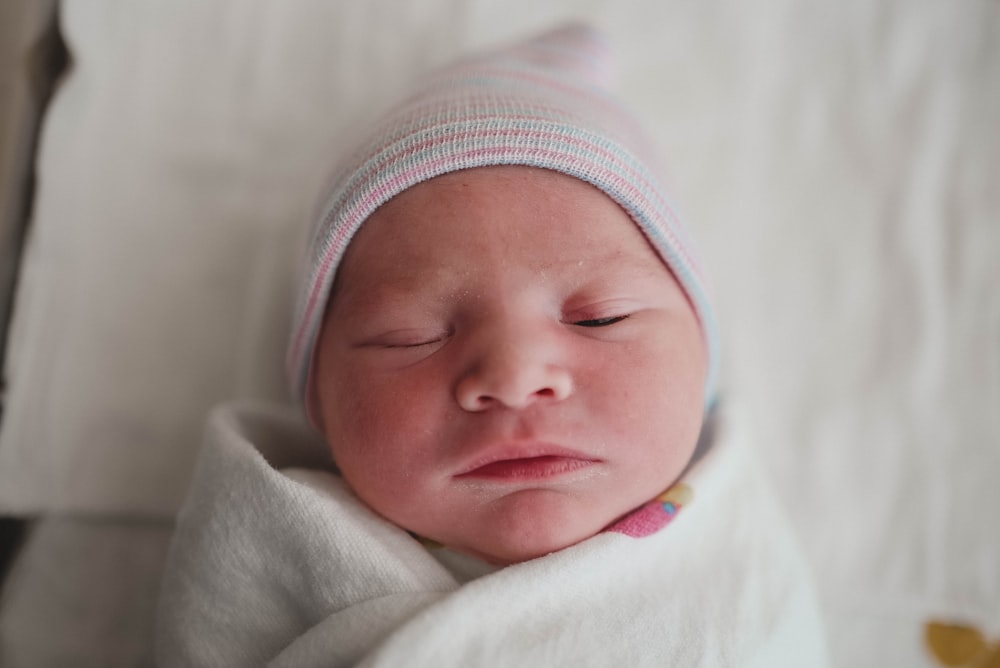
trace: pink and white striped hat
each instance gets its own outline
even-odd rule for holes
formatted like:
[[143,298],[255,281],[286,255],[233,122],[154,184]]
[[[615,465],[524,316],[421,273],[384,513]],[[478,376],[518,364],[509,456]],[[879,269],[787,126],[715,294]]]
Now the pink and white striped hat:
[[519,165],[550,169],[581,179],[601,189],[629,214],[673,273],[695,309],[708,350],[709,370],[705,391],[706,405],[714,400],[718,369],[718,339],[714,315],[691,243],[668,196],[657,177],[656,158],[649,152],[652,144],[635,120],[609,92],[610,53],[601,35],[586,26],[572,24],[507,48],[469,58],[430,77],[409,97],[376,124],[366,140],[339,167],[322,204],[309,248],[308,269],[300,295],[286,361],[294,394],[305,401],[317,341],[335,273],[349,242],[366,219],[381,205],[408,188],[445,173],[482,166]]

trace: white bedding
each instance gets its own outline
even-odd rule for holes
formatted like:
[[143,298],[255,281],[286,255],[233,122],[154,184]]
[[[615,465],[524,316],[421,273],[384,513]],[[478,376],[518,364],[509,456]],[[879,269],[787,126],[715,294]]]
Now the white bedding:
[[638,666],[826,668],[828,659],[814,588],[798,546],[757,462],[750,458],[738,410],[724,404],[713,416],[706,453],[667,494],[684,495],[675,515],[667,515],[662,503],[652,502],[592,538],[555,553],[502,569],[438,546],[429,547],[367,508],[330,468],[330,456],[299,414],[257,403],[224,404],[211,412],[190,495],[181,510],[166,570],[156,638],[156,659],[160,666],[382,667],[413,666]]
[[204,415],[216,401],[239,397],[284,399],[281,363],[297,251],[315,192],[350,120],[398,92],[406,80],[466,49],[523,34],[570,16],[588,18],[608,32],[619,53],[624,95],[659,139],[714,282],[724,341],[724,386],[748,406],[761,442],[761,455],[790,511],[819,580],[839,665],[935,665],[923,642],[925,622],[934,618],[968,624],[1000,643],[1000,374],[1000,131],[1000,5],[993,0],[686,2],[423,0],[415,3],[200,0],[146,3],[77,0],[64,3],[61,23],[74,62],[43,127],[33,224],[19,289],[7,364],[8,396],[0,439],[0,512],[171,517],[187,486]]

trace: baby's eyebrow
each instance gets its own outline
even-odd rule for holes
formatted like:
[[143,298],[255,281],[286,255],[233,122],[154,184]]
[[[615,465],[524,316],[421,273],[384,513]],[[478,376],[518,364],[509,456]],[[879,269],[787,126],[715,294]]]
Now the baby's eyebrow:
[[639,260],[616,249],[612,249],[605,253],[589,258],[573,258],[560,261],[555,261],[545,267],[558,268],[566,267],[575,268],[585,272],[592,272],[595,266],[603,270],[613,272],[617,275],[629,277],[641,278],[661,275],[661,271],[669,271],[664,263],[657,257]]
[[410,281],[391,286],[381,285],[376,287],[354,286],[343,291],[340,297],[345,302],[355,311],[359,311],[363,313],[396,310],[413,304],[419,296],[426,294],[427,289],[418,287],[417,283]]

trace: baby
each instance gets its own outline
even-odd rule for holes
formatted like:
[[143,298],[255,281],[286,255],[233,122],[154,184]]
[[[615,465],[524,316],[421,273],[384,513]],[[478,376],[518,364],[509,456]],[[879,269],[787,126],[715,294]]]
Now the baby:
[[214,414],[192,493],[180,521],[163,594],[159,650],[164,663],[319,665],[638,665],[822,665],[821,643],[810,586],[779,515],[748,460],[705,425],[714,403],[718,356],[714,319],[690,244],[660,183],[647,139],[604,87],[606,54],[600,38],[585,27],[571,26],[446,69],[377,124],[338,171],[320,214],[288,359],[294,386],[337,469],[332,470],[293,419],[261,406],[226,406]]

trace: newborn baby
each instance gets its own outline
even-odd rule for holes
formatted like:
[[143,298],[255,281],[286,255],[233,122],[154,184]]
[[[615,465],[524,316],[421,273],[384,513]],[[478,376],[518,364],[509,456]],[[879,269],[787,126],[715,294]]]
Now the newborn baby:
[[423,82],[415,94],[377,122],[339,168],[318,217],[288,358],[293,387],[321,444],[292,415],[261,405],[224,405],[212,417],[190,497],[181,516],[163,589],[157,654],[164,664],[209,665],[823,665],[823,646],[811,584],[779,510],[727,420],[714,417],[718,355],[714,317],[687,237],[660,182],[648,139],[606,89],[605,43],[587,27],[569,26],[515,46],[464,61]]

